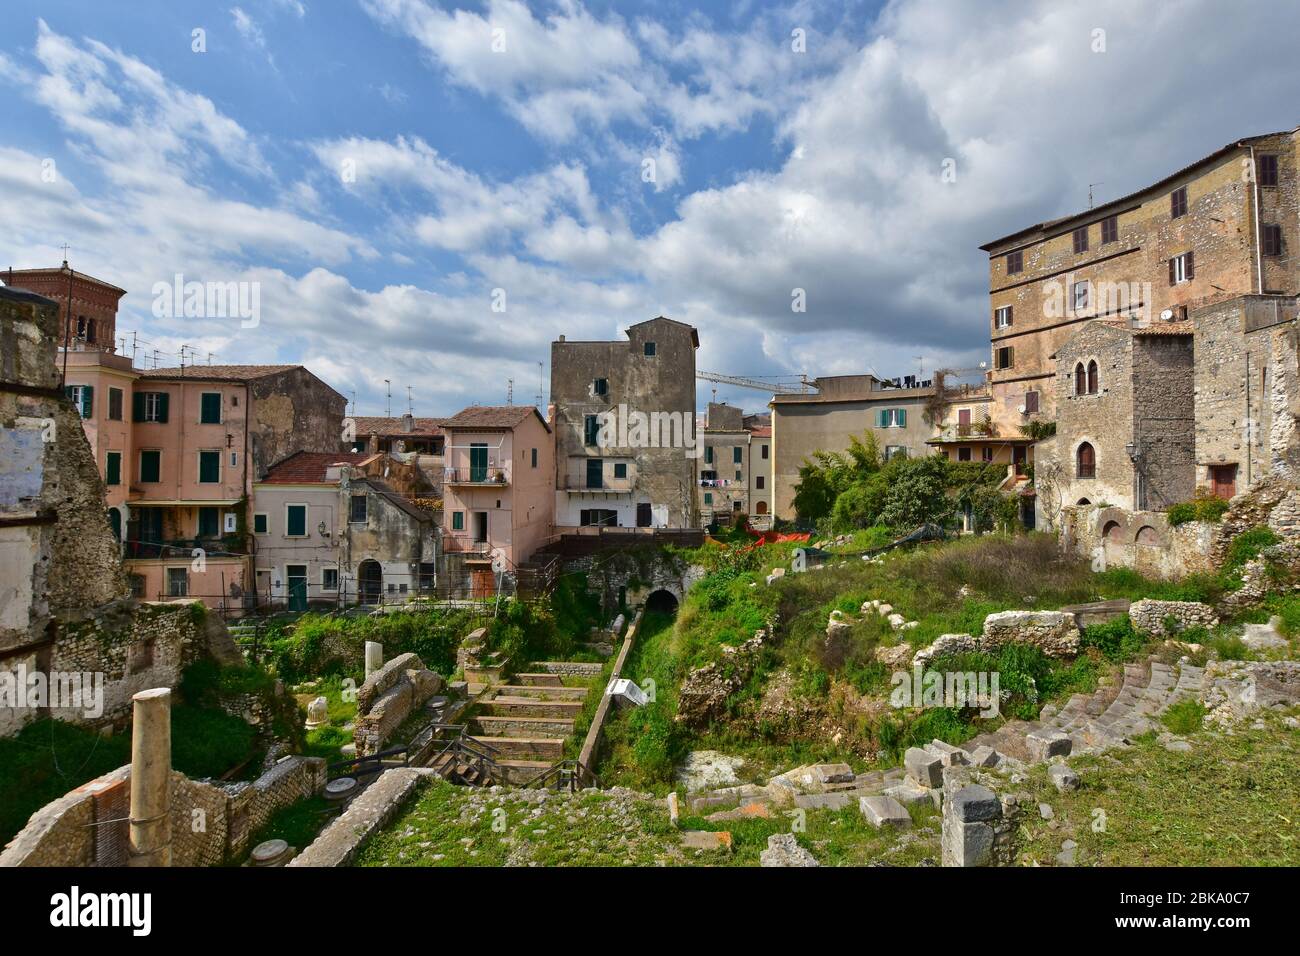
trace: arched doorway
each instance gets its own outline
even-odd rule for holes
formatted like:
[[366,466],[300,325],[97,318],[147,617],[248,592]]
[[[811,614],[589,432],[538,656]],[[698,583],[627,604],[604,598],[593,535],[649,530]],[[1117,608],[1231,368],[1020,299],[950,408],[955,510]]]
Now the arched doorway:
[[676,613],[679,603],[677,597],[665,589],[660,589],[651,593],[647,598],[645,607],[647,612],[672,615]]
[[119,508],[109,508],[107,511],[107,518],[109,526],[116,538],[120,541],[122,537],[122,517]]
[[756,514],[761,515],[766,515],[768,512],[768,504],[764,501],[758,501],[756,507]]
[[373,604],[378,603],[382,594],[383,585],[382,578],[382,569],[378,562],[368,558],[358,566],[358,599],[361,604]]

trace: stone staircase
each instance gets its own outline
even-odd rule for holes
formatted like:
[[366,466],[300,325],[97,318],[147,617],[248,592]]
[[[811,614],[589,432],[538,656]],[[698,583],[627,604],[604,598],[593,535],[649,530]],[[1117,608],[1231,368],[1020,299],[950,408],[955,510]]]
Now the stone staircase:
[[[530,672],[516,674],[510,684],[491,684],[479,695],[470,724],[469,744],[492,752],[501,783],[520,785],[533,779],[563,759],[565,740],[574,734],[574,724],[591,689],[591,682],[599,677],[603,665],[571,662],[541,662],[533,665]],[[586,685],[575,685],[573,680],[584,680]]]

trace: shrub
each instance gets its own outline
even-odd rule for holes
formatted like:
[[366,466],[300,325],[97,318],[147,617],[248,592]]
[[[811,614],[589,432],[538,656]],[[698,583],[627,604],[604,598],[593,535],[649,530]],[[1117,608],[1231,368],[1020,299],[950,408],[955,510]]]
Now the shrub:
[[1204,705],[1200,701],[1193,698],[1184,698],[1171,705],[1161,717],[1162,721],[1171,732],[1177,734],[1186,734],[1194,732],[1201,728],[1203,719],[1207,711]]
[[1081,648],[1095,647],[1109,662],[1118,663],[1135,658],[1147,643],[1147,639],[1134,628],[1128,616],[1124,615],[1103,623],[1087,626],[1082,631]]
[[1219,522],[1229,508],[1229,501],[1199,491],[1197,495],[1192,501],[1179,503],[1171,506],[1165,511],[1170,526],[1176,526],[1193,521]]

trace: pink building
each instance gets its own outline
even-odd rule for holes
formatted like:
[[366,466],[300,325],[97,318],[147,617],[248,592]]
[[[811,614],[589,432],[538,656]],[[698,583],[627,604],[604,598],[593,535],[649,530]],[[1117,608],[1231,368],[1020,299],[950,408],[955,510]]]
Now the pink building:
[[553,432],[535,406],[473,406],[444,421],[445,457],[443,512],[443,547],[448,556],[463,555],[476,592],[484,591],[491,576],[493,558],[509,572],[523,564],[554,534],[555,465]]

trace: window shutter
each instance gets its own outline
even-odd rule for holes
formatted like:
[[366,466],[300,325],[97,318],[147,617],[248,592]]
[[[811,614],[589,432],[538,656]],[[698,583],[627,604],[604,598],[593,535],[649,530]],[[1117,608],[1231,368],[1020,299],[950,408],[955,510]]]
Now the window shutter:
[[886,412],[883,408],[876,411],[876,427],[881,428],[887,427]]
[[901,428],[906,426],[906,409],[898,409],[896,412],[897,426]]
[[138,392],[133,394],[133,399],[132,404],[133,410],[132,419],[135,423],[144,421],[145,411],[145,397],[143,393]]
[[1186,253],[1186,277],[1189,281],[1194,278],[1194,254],[1191,250]]
[[1176,284],[1176,257],[1171,257],[1168,263],[1168,273],[1169,285],[1172,286]]
[[159,393],[158,400],[158,416],[157,421],[161,423],[168,423],[169,399],[169,393]]
[[91,418],[93,414],[93,386],[85,385],[82,389],[81,395],[82,401],[81,413],[83,418]]

